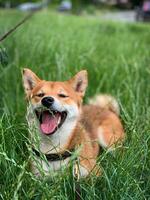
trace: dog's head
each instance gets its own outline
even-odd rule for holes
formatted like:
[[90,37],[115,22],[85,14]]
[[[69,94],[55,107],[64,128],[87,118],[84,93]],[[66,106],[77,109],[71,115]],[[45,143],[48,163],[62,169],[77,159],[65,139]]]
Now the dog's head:
[[51,135],[57,132],[61,128],[68,122],[73,120],[77,120],[80,114],[82,102],[83,97],[88,83],[87,76],[87,71],[83,70],[76,74],[74,77],[67,81],[61,82],[54,82],[42,80],[29,69],[23,69],[23,83],[25,90],[26,96],[32,107],[36,117],[39,123],[39,127],[42,134],[47,135]]

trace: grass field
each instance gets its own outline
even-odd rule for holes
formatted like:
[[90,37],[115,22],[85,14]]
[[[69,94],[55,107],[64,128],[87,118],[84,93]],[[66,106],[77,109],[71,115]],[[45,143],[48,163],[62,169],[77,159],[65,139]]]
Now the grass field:
[[[46,12],[42,12],[36,14],[0,45],[5,47],[9,56],[9,64],[5,66],[0,65],[0,111],[1,115],[0,124],[0,199],[6,200],[15,199],[21,200],[30,199],[42,200],[49,199],[67,199],[71,200],[75,199],[75,185],[80,186],[82,200],[91,200],[95,199],[102,200],[139,200],[150,199],[150,25],[122,24],[101,21],[94,19],[71,16],[56,15],[55,13],[50,14]],[[51,80],[66,80],[81,69],[87,69],[89,74],[89,86],[86,94],[85,103],[88,98],[96,93],[109,93],[115,96],[118,100],[121,107],[121,116],[127,136],[123,149],[120,151],[116,152],[115,156],[104,151],[100,155],[99,162],[102,166],[103,172],[102,176],[80,181],[78,182],[73,179],[72,174],[65,170],[56,177],[52,177],[47,179],[39,179],[33,176],[28,167],[29,161],[29,153],[27,148],[28,140],[28,133],[25,118],[26,105],[24,95],[21,78],[21,68],[28,67],[37,73],[40,77]],[[23,14],[15,12],[0,11],[0,36],[5,32],[24,16]]]

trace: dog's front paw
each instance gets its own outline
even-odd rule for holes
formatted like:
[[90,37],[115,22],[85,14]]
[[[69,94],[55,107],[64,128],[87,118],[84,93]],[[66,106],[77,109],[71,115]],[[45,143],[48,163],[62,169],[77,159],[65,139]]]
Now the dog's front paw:
[[83,176],[83,178],[89,175],[89,173],[88,169],[87,169],[83,166],[77,163],[76,163],[73,168],[73,173],[74,177],[76,177],[78,179],[82,178]]

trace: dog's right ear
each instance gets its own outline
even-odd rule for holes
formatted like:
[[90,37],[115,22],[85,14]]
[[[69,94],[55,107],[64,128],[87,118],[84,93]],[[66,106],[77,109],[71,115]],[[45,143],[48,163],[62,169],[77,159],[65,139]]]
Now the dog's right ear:
[[23,83],[26,95],[28,96],[32,90],[41,80],[37,77],[35,73],[33,73],[30,69],[24,68],[22,71],[22,75]]

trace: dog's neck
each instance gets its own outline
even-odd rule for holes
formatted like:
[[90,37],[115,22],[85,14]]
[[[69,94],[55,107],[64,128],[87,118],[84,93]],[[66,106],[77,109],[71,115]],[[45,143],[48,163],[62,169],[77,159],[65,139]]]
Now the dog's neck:
[[50,136],[46,136],[40,133],[40,139],[41,137],[40,144],[40,148],[41,152],[46,153],[56,153],[61,152],[65,149],[66,149],[69,144],[70,138],[71,138],[74,131],[77,125],[77,121],[76,119],[72,120],[67,120],[66,118],[65,126],[63,126],[59,129],[52,135]]

